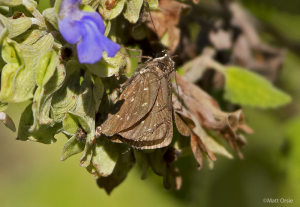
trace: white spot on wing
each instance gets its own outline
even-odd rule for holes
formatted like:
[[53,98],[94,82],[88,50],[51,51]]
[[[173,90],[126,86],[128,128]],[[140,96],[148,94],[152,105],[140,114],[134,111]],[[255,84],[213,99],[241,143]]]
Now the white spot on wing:
[[142,106],[146,106],[148,104],[146,102],[142,104]]

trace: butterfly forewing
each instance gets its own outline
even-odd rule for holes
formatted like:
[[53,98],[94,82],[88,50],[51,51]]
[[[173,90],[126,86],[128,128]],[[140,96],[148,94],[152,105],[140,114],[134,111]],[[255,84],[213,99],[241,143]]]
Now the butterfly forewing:
[[160,148],[169,145],[172,139],[173,133],[172,108],[170,85],[170,81],[168,76],[164,77],[160,76],[162,77],[160,82],[161,86],[158,92],[157,98],[151,111],[141,120],[135,125],[127,130],[120,132],[119,135],[122,136],[124,142],[127,142],[136,148],[143,149],[147,149]]
[[121,107],[119,111],[115,114],[109,114],[108,119],[103,123],[101,127],[102,129],[102,133],[106,134],[107,136],[111,136],[118,133],[131,127],[143,118],[152,108],[157,96],[158,90],[160,86],[160,82],[154,82],[157,78],[157,74],[150,72],[145,72],[144,74],[136,76],[129,86],[123,91],[120,97],[120,100],[125,100]]

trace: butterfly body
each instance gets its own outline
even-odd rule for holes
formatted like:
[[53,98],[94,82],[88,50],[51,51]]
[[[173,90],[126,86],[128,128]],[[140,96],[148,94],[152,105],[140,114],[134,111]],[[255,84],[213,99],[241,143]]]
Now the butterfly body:
[[150,149],[161,148],[167,146],[171,143],[173,135],[172,95],[171,86],[171,81],[174,69],[174,63],[168,55],[151,60],[146,62],[128,82],[128,84],[120,96],[119,100],[123,102],[118,112],[114,114],[109,114],[107,119],[101,126],[101,132],[107,136],[113,136],[118,135],[121,142],[127,143],[133,147],[139,149]]

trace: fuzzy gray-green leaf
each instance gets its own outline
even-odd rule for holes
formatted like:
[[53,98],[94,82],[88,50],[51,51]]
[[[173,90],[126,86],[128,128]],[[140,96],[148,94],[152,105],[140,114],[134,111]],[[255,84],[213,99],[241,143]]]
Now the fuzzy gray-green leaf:
[[119,72],[119,70],[124,68],[125,66],[126,68],[127,61],[127,57],[123,54],[120,52],[119,52],[114,56],[116,57],[107,57],[107,56],[104,52],[103,59],[95,64],[87,64],[87,67],[91,73],[100,77],[109,77]]
[[18,130],[18,135],[17,139],[20,140],[25,141],[29,140],[31,141],[40,142],[46,144],[50,144],[55,142],[56,140],[54,137],[59,131],[62,127],[58,124],[57,124],[53,126],[45,125],[41,125],[39,128],[32,131],[29,130],[31,127],[33,123],[33,117],[32,106],[30,105],[29,104],[22,114],[21,117]]
[[0,19],[3,23],[7,29],[8,31],[8,36],[9,38],[13,38],[18,36],[26,31],[31,27],[32,23],[31,19],[28,17],[22,17],[15,19],[11,19],[4,16],[0,14]]
[[1,102],[11,102],[14,94],[14,90],[13,85],[15,74],[22,66],[17,65],[19,64],[14,64],[8,63],[10,64],[6,64],[2,69],[1,78],[1,85],[0,98]]
[[102,81],[101,78],[97,77],[94,78],[94,79],[93,96],[95,104],[95,111],[97,112],[101,103],[102,98],[104,93],[104,86]]
[[38,86],[43,87],[50,79],[53,75],[54,73],[59,60],[58,55],[57,53],[52,50],[47,53],[40,59],[36,74],[36,82]]
[[84,147],[84,143],[80,142],[76,139],[76,135],[73,135],[65,144],[63,150],[63,151],[61,158],[62,162],[73,155],[77,154],[83,151]]
[[21,61],[17,50],[18,49],[16,43],[12,41],[9,39],[5,39],[2,46],[2,50],[1,52],[3,60],[7,63],[11,63],[21,65]]
[[39,125],[47,125],[47,124],[52,126],[54,124],[54,120],[50,118],[50,112],[51,104],[54,92],[58,90],[62,85],[65,77],[65,69],[63,65],[59,64],[60,65],[57,65],[56,69],[50,80],[48,80],[44,87],[40,86],[36,89],[33,103],[34,121],[33,128],[38,126]]
[[11,6],[17,6],[22,4],[22,0],[0,0],[0,5]]
[[[80,91],[80,72],[78,67],[78,65],[76,69],[73,64],[68,64],[66,69],[67,75],[66,80],[63,85],[59,90],[54,93],[52,100],[51,111],[51,115],[53,119],[57,122],[59,122],[63,120],[66,113],[75,109],[77,100],[78,100],[78,95]],[[73,69],[74,71],[71,70]]]
[[47,34],[42,37],[36,42],[33,44],[20,44],[20,53],[24,59],[24,61],[26,65],[30,65],[35,67],[38,66],[40,58],[45,54],[51,50],[53,46],[54,40],[53,36],[51,34]]
[[86,119],[82,116],[73,112],[68,112],[65,117],[63,122],[63,126],[64,130],[65,131],[69,134],[75,134],[78,128],[79,127],[80,127],[87,133],[89,133],[91,130],[89,124]]
[[126,19],[131,23],[136,23],[138,21],[140,14],[140,13],[144,0],[127,0],[126,3],[126,5],[123,14]]
[[48,22],[56,29],[58,30],[58,15],[55,10],[55,8],[47,8],[49,9],[45,9],[43,12],[43,15]]

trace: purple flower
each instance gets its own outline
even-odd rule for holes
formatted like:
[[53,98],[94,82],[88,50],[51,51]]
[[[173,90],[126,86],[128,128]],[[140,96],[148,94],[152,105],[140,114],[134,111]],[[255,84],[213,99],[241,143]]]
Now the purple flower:
[[114,57],[119,50],[120,46],[109,39],[104,35],[105,27],[102,19],[100,15],[96,12],[88,12],[80,10],[79,7],[81,0],[63,0],[60,10],[59,15],[61,20],[59,20],[59,29],[62,35],[68,43],[73,44],[77,44],[77,50],[79,61],[82,63],[87,63],[92,64],[97,62],[102,59],[102,54],[105,50],[109,58],[110,57]]

